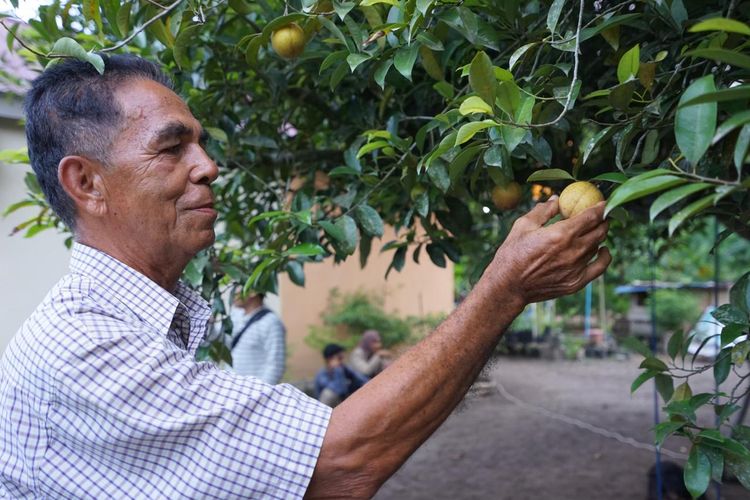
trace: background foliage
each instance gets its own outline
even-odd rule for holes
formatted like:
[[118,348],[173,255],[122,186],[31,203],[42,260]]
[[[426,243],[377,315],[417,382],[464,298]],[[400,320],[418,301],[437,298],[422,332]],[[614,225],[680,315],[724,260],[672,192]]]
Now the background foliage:
[[[515,218],[541,196],[531,183],[541,183],[558,192],[571,179],[593,179],[609,197],[612,241],[624,273],[630,257],[648,255],[645,242],[669,248],[681,231],[695,231],[707,215],[718,218],[725,229],[717,239],[750,237],[748,150],[750,143],[750,87],[749,2],[706,0],[577,1],[573,0],[365,0],[359,1],[135,0],[59,1],[43,8],[27,30],[5,20],[10,45],[43,66],[60,57],[81,57],[101,70],[100,52],[132,52],[159,61],[174,75],[177,88],[213,138],[208,149],[223,171],[215,187],[221,216],[216,246],[195,258],[184,274],[212,302],[219,317],[225,313],[221,292],[237,283],[247,289],[275,290],[279,272],[287,272],[295,283],[304,284],[304,264],[326,258],[343,259],[358,250],[363,265],[372,249],[393,252],[391,269],[400,270],[408,259],[428,259],[440,266],[463,258],[468,283],[476,279]],[[676,432],[693,442],[685,483],[697,496],[725,466],[750,488],[749,429],[731,425],[721,434],[740,394],[691,395],[687,382],[671,390],[677,367],[701,374],[705,368],[664,363],[646,350],[641,382],[655,377],[671,419],[656,431],[659,441]],[[743,370],[750,345],[744,336],[750,326],[750,290],[746,273],[733,288],[732,301],[715,315],[725,326],[714,378],[723,383],[729,370]],[[272,31],[291,22],[299,23],[307,35],[305,51],[295,60],[280,59],[268,46]],[[18,228],[29,234],[61,225],[49,211],[33,178],[28,178],[29,198],[7,210],[37,205],[41,211]],[[514,180],[524,184],[524,198],[516,209],[496,211],[491,203],[491,189]],[[710,405],[720,416],[716,428],[699,428],[693,419],[696,408]],[[397,240],[379,243],[385,223],[398,228]],[[686,344],[674,343],[672,359],[680,359]]]

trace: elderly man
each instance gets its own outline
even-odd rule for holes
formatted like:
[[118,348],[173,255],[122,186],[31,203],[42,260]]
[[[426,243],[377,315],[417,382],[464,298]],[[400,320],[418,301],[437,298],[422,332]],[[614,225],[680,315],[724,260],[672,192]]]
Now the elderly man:
[[608,231],[601,204],[579,216],[544,227],[558,211],[556,199],[539,205],[519,220],[472,292],[440,327],[333,411],[288,385],[270,385],[195,361],[194,354],[209,325],[210,308],[200,297],[178,281],[183,269],[196,252],[213,244],[216,215],[210,185],[219,171],[201,146],[202,128],[156,67],[140,58],[120,56],[107,58],[103,77],[87,64],[69,58],[49,69],[35,81],[27,97],[27,135],[31,163],[53,208],[75,233],[70,269],[18,332],[0,361],[0,497],[279,498],[314,497],[369,498],[451,413],[484,365],[506,327],[526,304],[574,292],[603,272],[611,259],[606,249],[598,250]]

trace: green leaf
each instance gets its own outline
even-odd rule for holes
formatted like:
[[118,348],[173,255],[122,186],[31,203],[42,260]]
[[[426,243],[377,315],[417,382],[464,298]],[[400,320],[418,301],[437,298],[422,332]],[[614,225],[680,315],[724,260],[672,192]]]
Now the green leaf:
[[744,325],[740,324],[731,324],[723,327],[721,335],[721,344],[722,348],[733,342],[741,336],[745,335],[745,329]]
[[547,16],[547,27],[552,35],[554,35],[560,16],[561,12],[566,0],[554,0],[548,11]]
[[100,34],[102,31],[102,19],[100,9],[99,0],[82,0],[81,11],[84,17],[88,21],[94,21],[97,27],[97,30]]
[[290,249],[286,253],[286,255],[291,256],[315,256],[324,255],[326,252],[320,245],[312,243],[302,243]]
[[417,10],[423,17],[427,17],[427,12],[433,4],[434,0],[416,0],[416,6]]
[[537,42],[529,43],[522,46],[518,49],[510,56],[509,63],[509,69],[511,72],[518,61],[526,52],[537,44]]
[[661,446],[667,437],[668,437],[685,426],[686,422],[666,421],[658,424],[654,427],[655,443],[657,446]]
[[707,19],[696,24],[687,31],[691,32],[714,31],[724,31],[746,35],[750,35],[750,27],[739,21],[732,19],[718,17],[718,18]]
[[594,136],[590,138],[582,148],[582,154],[583,158],[582,163],[585,164],[588,159],[590,155],[598,145],[611,136],[614,132],[614,128],[608,127],[597,132]]
[[499,107],[512,118],[516,117],[516,115],[521,104],[521,93],[519,87],[512,81],[505,81],[498,84],[497,89],[497,96],[496,101]]
[[255,35],[247,45],[245,51],[245,60],[249,66],[254,66],[257,64],[257,60],[260,47],[266,43],[266,39],[261,35]]
[[370,152],[390,145],[386,140],[380,140],[378,141],[368,142],[361,147],[358,151],[356,157],[359,158]]
[[219,128],[213,127],[205,127],[204,130],[208,133],[211,138],[217,141],[224,143],[228,143],[229,139],[225,131]]
[[678,354],[681,354],[681,350],[683,346],[684,335],[682,331],[678,331],[672,334],[668,342],[667,348],[667,352],[671,359],[674,360]]
[[397,0],[363,0],[360,2],[360,6],[370,6],[380,4],[387,4],[400,9],[402,7]]
[[731,453],[725,453],[725,465],[728,471],[735,476],[746,489],[750,489],[750,459],[745,458]]
[[474,92],[477,93],[482,100],[492,106],[495,102],[497,83],[494,75],[494,71],[492,62],[488,55],[483,51],[479,51],[471,61],[469,75],[469,83]]
[[404,77],[411,81],[411,75],[413,67],[417,57],[420,43],[415,42],[410,45],[400,47],[396,52],[394,59],[394,66]]
[[538,170],[534,172],[527,178],[527,182],[537,181],[558,180],[575,180],[571,174],[566,171],[561,169],[554,168],[552,169],[546,169]]
[[342,50],[329,53],[320,65],[319,74],[321,74],[336,63],[346,59],[349,54],[347,50]]
[[741,176],[742,168],[745,162],[750,145],[750,124],[743,126],[738,136],[733,155],[733,159],[737,172],[738,180]]
[[613,192],[609,198],[605,211],[605,217],[614,208],[636,199],[649,195],[656,192],[665,190],[685,183],[686,179],[673,175],[659,175],[661,176],[651,177],[636,176],[620,186]]
[[730,301],[731,305],[746,314],[750,315],[750,271],[741,276],[735,283],[730,290]]
[[297,285],[303,287],[305,286],[305,277],[303,267],[301,263],[297,261],[289,260],[286,265],[287,274],[292,282]]
[[633,78],[638,74],[640,63],[640,48],[639,44],[636,44],[621,57],[618,64],[617,73],[618,79],[620,83],[624,83]]
[[379,65],[374,74],[374,80],[380,87],[382,90],[384,87],[384,82],[386,77],[389,70],[393,64],[393,58],[388,58]]
[[629,179],[626,175],[619,172],[608,172],[596,176],[590,179],[590,181],[602,181],[611,182],[617,184],[621,184],[627,181]]
[[[262,33],[264,37],[270,37],[274,31],[293,22],[300,21],[307,18],[306,14],[298,13],[293,13],[286,15],[280,16],[267,23],[263,28]],[[325,16],[318,16],[319,21]]]
[[426,250],[429,256],[431,261],[437,266],[441,268],[446,268],[446,261],[444,253],[442,247],[433,243],[427,244]]
[[710,59],[715,61],[729,64],[739,68],[750,69],[750,56],[731,50],[716,48],[705,48],[684,52],[683,57],[698,57],[706,59]]
[[433,87],[439,94],[447,100],[453,99],[455,92],[453,86],[449,83],[445,81],[441,81],[434,84]]
[[639,375],[634,381],[631,386],[631,393],[633,393],[648,380],[656,376],[658,372],[649,371],[651,370],[647,370]]
[[652,353],[648,346],[647,346],[641,341],[635,337],[626,337],[621,343],[622,346],[627,348],[640,354],[647,358],[651,357]]
[[481,98],[477,96],[470,96],[462,102],[459,108],[460,113],[465,116],[470,114],[477,113],[492,114],[492,107],[488,104]]
[[668,366],[662,361],[659,359],[650,355],[650,356],[644,359],[638,368],[647,369],[653,371],[660,372],[669,370]]
[[375,209],[368,205],[363,204],[355,207],[353,214],[359,223],[364,234],[373,237],[382,237],[384,230],[384,224],[379,214]]
[[712,145],[714,145],[724,138],[728,134],[738,127],[742,126],[749,122],[750,122],[750,110],[747,110],[736,113],[722,123],[718,128],[712,140]]
[[721,351],[724,354],[720,354],[717,358],[717,360],[713,368],[715,383],[718,385],[722,384],[727,378],[731,370],[732,363],[731,356],[728,352]]
[[[335,24],[325,16],[320,15],[316,18],[322,25],[336,37],[343,42],[343,43],[347,48],[349,52],[356,52],[351,42]],[[266,31],[264,28],[264,35]]]
[[713,204],[713,195],[709,195],[691,203],[676,213],[669,221],[669,235],[671,236],[678,227],[688,218],[705,209]]
[[74,58],[92,64],[100,74],[104,74],[104,62],[101,56],[97,54],[87,52],[74,40],[68,37],[64,37],[57,40],[50,51],[50,56],[65,56]]
[[403,246],[398,248],[394,254],[392,261],[387,270],[385,275],[386,280],[391,270],[394,269],[399,273],[403,267],[405,263],[406,253],[409,247]]
[[434,161],[427,169],[427,174],[433,184],[444,193],[446,193],[450,187],[451,182],[448,171],[444,162],[440,161]]
[[750,85],[742,85],[718,90],[707,91],[695,94],[683,102],[681,98],[680,105],[681,108],[688,108],[692,106],[708,103],[715,103],[750,99]]
[[689,401],[692,397],[692,391],[690,387],[688,382],[684,382],[675,389],[672,399],[672,401]]
[[670,400],[673,394],[674,390],[673,384],[673,380],[670,375],[661,374],[655,375],[655,382],[656,388],[665,403]]
[[179,68],[188,68],[192,65],[189,57],[188,50],[199,33],[202,27],[199,23],[194,25],[188,26],[181,30],[177,37],[176,37],[173,49],[173,56]]
[[122,4],[122,5],[117,12],[116,19],[116,24],[119,30],[123,37],[129,33],[130,29],[130,17],[132,9],[132,3],[133,2],[129,1]]
[[685,91],[679,101],[680,107],[676,110],[674,129],[678,146],[687,159],[693,164],[697,163],[708,149],[716,129],[717,113],[717,103],[706,103],[687,106],[682,106],[698,96],[715,91],[715,87],[713,75],[708,75],[694,81]]
[[721,323],[726,325],[735,323],[744,325],[748,324],[748,316],[745,311],[731,304],[725,304],[710,312],[712,316]]
[[711,462],[701,445],[695,444],[691,448],[688,459],[685,465],[684,474],[685,485],[692,497],[696,498],[703,494],[708,487],[711,477]]
[[349,65],[351,72],[353,73],[359,65],[371,58],[370,54],[362,53],[352,53],[347,56],[346,60]]
[[462,125],[458,131],[456,138],[455,146],[458,146],[470,140],[477,133],[487,128],[499,125],[498,123],[493,120],[488,119],[483,121],[471,122]]
[[712,185],[708,183],[698,182],[700,183],[693,183],[675,188],[664,193],[654,200],[650,208],[650,220],[652,221],[664,210],[695,193],[711,187]]

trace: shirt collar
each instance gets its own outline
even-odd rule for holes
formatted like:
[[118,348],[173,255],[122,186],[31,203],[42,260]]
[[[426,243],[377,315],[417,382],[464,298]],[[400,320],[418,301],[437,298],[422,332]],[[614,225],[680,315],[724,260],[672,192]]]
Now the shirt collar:
[[194,353],[206,330],[193,327],[200,324],[206,325],[210,317],[211,309],[207,302],[197,293],[180,281],[172,294],[147,277],[111,256],[95,248],[75,242],[72,249],[70,268],[71,272],[88,276],[104,286],[110,294],[127,307],[143,321],[154,327],[166,337],[178,306],[185,306],[191,320],[190,335],[187,349]]

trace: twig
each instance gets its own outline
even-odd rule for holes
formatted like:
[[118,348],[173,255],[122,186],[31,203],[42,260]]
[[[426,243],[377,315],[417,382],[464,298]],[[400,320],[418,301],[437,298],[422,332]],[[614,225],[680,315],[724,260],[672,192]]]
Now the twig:
[[176,1],[164,8],[164,10],[152,18],[147,21],[136,30],[123,40],[111,47],[108,47],[100,50],[101,53],[111,52],[119,49],[126,45],[150,25],[166,15],[177,7],[183,0],[174,0]]
[[23,40],[2,21],[0,19],[0,24],[5,28],[22,47],[28,50],[34,54],[41,57],[47,58],[49,56],[29,47]]
[[552,121],[540,124],[536,124],[530,125],[530,127],[537,128],[552,126],[559,122],[567,114],[569,105],[570,104],[577,80],[579,65],[580,34],[583,20],[584,0],[579,0],[579,6],[578,21],[575,38],[574,55],[574,62],[572,79],[570,87],[568,91],[563,109],[559,115]]

